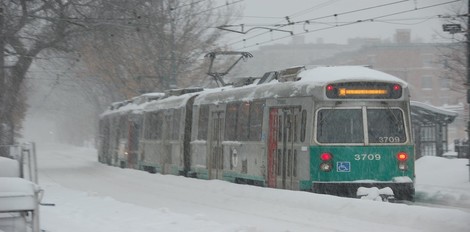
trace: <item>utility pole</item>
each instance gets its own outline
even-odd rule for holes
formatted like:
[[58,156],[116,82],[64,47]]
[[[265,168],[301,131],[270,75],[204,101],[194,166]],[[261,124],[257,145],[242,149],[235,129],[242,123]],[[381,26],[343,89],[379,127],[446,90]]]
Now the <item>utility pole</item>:
[[[4,103],[5,83],[5,68],[4,53],[5,41],[4,20],[4,11],[2,7],[0,7],[0,127],[3,122],[4,107]],[[0,132],[1,134],[1,129]]]
[[175,43],[176,37],[175,35],[176,31],[175,20],[176,20],[173,13],[174,10],[170,7],[169,8],[169,16],[170,20],[171,36],[170,34],[171,42],[171,52],[171,71],[170,78],[168,82],[168,87],[170,87],[170,89],[176,88],[177,87],[176,76],[176,57],[175,53],[176,45],[176,41]]
[[6,120],[5,114],[6,109],[5,94],[6,87],[5,68],[4,52],[5,48],[5,40],[4,17],[4,9],[0,6],[0,156],[7,156],[7,149],[6,144],[7,130],[5,126]]
[[466,156],[469,160],[469,164],[466,165],[469,167],[469,180],[470,178],[470,0],[468,0],[467,7],[468,7],[466,15],[460,15],[466,17],[467,17],[466,31],[463,31],[461,25],[453,23],[451,24],[443,24],[443,30],[451,34],[460,33],[465,33],[466,55],[466,76],[467,74],[466,82],[464,85],[466,89],[467,104],[469,104],[467,107],[469,112],[466,131],[467,133],[467,144],[468,144],[466,152]]
[[[470,104],[470,27],[469,29],[470,23],[470,0],[468,0],[467,21],[466,41],[467,47],[467,65],[466,69],[467,73],[467,81],[466,85],[467,89],[467,103]],[[469,167],[469,180],[470,178],[470,105],[469,108],[469,120],[467,123],[468,144],[467,157],[469,160],[469,164],[466,165]]]

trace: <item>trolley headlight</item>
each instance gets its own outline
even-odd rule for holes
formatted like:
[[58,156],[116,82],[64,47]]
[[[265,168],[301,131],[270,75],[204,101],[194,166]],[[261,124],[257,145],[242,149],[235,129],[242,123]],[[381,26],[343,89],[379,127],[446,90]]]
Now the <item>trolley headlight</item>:
[[404,171],[407,170],[407,164],[404,162],[400,162],[398,166],[400,170]]
[[331,163],[321,163],[320,166],[320,170],[326,172],[327,172],[331,171],[332,167]]

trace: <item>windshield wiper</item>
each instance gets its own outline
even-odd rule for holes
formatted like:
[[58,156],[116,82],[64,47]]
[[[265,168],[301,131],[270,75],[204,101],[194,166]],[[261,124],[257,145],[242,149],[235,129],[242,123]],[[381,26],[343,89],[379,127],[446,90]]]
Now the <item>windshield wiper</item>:
[[393,111],[390,106],[387,102],[382,101],[381,103],[384,105],[386,105],[386,108],[388,111],[393,117],[394,121],[396,125],[401,125],[402,123],[402,122],[396,115]]

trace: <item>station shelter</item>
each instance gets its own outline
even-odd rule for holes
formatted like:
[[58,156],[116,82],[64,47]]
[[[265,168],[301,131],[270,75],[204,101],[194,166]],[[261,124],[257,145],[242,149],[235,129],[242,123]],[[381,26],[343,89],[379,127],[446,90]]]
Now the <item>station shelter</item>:
[[456,112],[437,107],[427,104],[415,101],[411,101],[411,112],[413,132],[415,143],[415,148],[416,158],[419,158],[423,156],[442,156],[445,152],[449,151],[448,142],[448,125],[454,121],[458,114]]

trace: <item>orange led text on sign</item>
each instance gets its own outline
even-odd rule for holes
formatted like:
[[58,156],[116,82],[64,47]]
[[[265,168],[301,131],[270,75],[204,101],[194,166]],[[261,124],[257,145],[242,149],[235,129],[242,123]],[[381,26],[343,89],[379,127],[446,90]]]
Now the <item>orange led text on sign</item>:
[[353,89],[339,88],[339,96],[354,95],[385,95],[387,94],[387,90],[383,89]]

